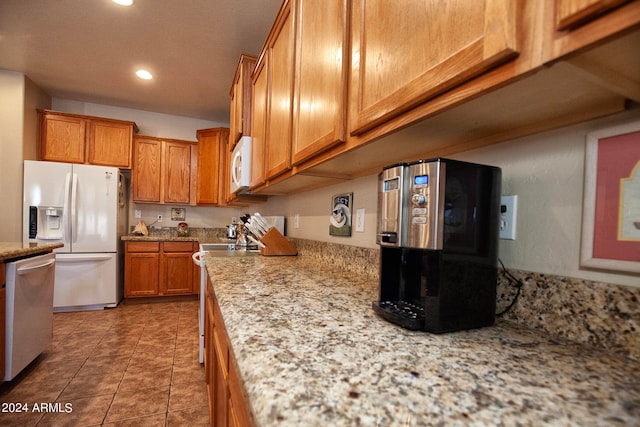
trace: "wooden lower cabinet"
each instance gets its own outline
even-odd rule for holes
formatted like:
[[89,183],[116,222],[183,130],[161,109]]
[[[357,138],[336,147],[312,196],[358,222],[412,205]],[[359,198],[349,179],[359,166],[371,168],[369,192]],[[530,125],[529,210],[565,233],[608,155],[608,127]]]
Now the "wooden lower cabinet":
[[125,245],[125,280],[124,289],[125,297],[155,296],[159,294],[160,249],[160,242],[127,242]]
[[254,425],[242,389],[242,384],[238,375],[234,356],[231,350],[225,328],[210,281],[208,281],[206,292],[205,319],[205,375],[207,383],[210,419],[212,426],[221,427],[233,426],[242,427]]
[[192,254],[197,250],[198,242],[175,242],[171,241],[161,242],[125,242],[125,298],[138,297],[197,294],[199,290],[197,281],[199,268],[192,262]]
[[160,269],[160,293],[164,295],[172,295],[189,294],[193,293],[194,283],[194,277],[200,277],[194,274],[194,263],[192,259],[192,253],[198,250],[192,242],[163,242],[162,249]]

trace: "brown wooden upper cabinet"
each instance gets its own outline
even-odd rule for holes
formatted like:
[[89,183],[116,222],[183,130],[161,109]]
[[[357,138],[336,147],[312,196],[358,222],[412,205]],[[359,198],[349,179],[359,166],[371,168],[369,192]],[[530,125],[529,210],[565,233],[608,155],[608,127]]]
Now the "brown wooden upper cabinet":
[[292,118],[293,74],[295,21],[292,6],[293,1],[285,0],[267,41],[268,67],[268,85],[265,156],[266,160],[266,179],[272,179],[285,172],[291,168],[291,140]]
[[43,110],[38,110],[40,126],[39,143],[39,160],[89,164],[125,168],[131,168],[132,141],[133,135],[139,130],[134,122],[109,119]]
[[195,195],[197,143],[190,141],[185,141],[144,136],[135,137],[132,176],[133,201],[141,202],[191,205],[195,204]]
[[278,178],[293,167],[346,140],[346,103],[348,64],[349,10],[349,0],[336,0],[321,2],[302,0],[285,0],[280,10],[256,65],[252,78],[252,189]]
[[268,74],[269,55],[264,50],[257,63],[252,76],[252,100],[251,104],[252,112],[251,139],[251,171],[250,188],[254,189],[266,183],[266,163],[265,159],[266,137],[267,112],[268,108]]
[[311,0],[296,0],[296,20],[293,121],[292,146],[292,164],[296,165],[337,144],[344,142],[346,137],[346,103],[348,67],[349,8],[350,0],[336,0],[319,2]]
[[518,52],[516,40],[517,2],[510,0],[447,1],[437,0],[427,0],[411,2],[399,8],[396,3],[383,0],[354,0],[353,4],[351,36],[351,78],[349,107],[350,133],[360,134],[418,105],[515,57]]
[[[545,49],[544,61],[553,61],[588,47],[597,45],[606,40],[614,38],[618,35],[637,30],[640,19],[640,2],[625,0],[554,0],[547,9],[544,22],[549,23],[544,36],[551,38],[544,41]],[[614,86],[618,84],[619,77],[611,72],[609,64],[593,67],[593,59],[574,64],[584,69],[598,78],[612,79]],[[614,56],[634,55],[636,53],[618,52],[613,52]]]
[[238,65],[236,71],[230,93],[231,100],[230,117],[230,149],[233,149],[238,140],[243,136],[250,135],[251,125],[251,76],[256,64],[257,58],[253,56],[242,54]]
[[224,205],[226,202],[226,196],[224,190],[225,177],[229,136],[229,128],[211,128],[209,129],[202,129],[197,131],[198,144],[196,204],[201,205]]
[[630,0],[556,0],[556,29],[563,30],[575,27],[594,19],[606,12]]

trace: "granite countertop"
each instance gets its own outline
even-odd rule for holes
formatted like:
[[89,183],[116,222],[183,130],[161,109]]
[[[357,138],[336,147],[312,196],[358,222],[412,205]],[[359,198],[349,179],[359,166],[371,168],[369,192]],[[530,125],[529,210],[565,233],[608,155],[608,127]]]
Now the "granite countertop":
[[63,247],[65,245],[59,242],[53,243],[27,243],[25,244],[21,242],[0,242],[0,261],[11,259],[48,252],[54,249]]
[[121,236],[121,241],[196,241],[200,243],[228,243],[231,241],[226,238],[226,229],[222,228],[191,228],[187,236],[179,236],[175,227],[166,227],[158,230],[154,229],[149,230],[149,235],[146,236],[130,234]]
[[171,236],[153,235],[149,236],[131,235],[123,235],[121,238],[122,241],[201,241],[202,239],[196,236]]
[[640,362],[581,345],[554,340],[540,333],[506,321],[499,321],[492,327],[440,335],[404,330],[377,317],[370,306],[377,296],[377,283],[368,278],[320,266],[303,257],[218,257],[207,255],[205,260],[249,401],[257,423],[262,426],[330,425],[335,426],[369,425],[394,426],[434,425],[640,425]]

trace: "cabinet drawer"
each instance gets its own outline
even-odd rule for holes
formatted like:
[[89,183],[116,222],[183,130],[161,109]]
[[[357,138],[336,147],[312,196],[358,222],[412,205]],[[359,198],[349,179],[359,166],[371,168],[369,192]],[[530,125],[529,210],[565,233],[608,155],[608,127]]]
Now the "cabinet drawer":
[[160,242],[127,242],[126,247],[127,252],[159,252]]
[[163,242],[163,252],[193,252],[193,242],[189,241],[190,242]]

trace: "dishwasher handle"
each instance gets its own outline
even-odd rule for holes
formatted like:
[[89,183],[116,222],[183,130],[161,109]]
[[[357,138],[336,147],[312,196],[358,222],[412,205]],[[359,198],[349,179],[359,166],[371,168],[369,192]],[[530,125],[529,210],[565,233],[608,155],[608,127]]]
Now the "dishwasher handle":
[[16,274],[21,275],[27,274],[35,270],[41,269],[43,268],[47,268],[55,264],[55,259],[51,259],[51,260],[41,264],[22,267],[17,268],[16,273]]

